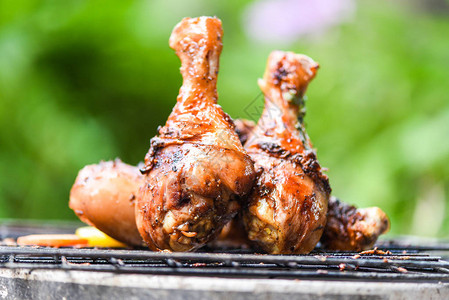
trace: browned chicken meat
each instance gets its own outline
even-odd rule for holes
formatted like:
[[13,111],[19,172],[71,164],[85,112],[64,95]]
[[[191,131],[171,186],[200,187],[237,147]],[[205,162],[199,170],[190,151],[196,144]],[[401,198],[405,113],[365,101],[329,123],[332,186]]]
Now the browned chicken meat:
[[319,65],[308,57],[289,52],[273,51],[268,59],[267,66],[263,79],[259,81],[259,85],[265,96],[265,108],[245,147],[254,162],[259,176],[253,191],[249,197],[249,203],[243,218],[249,238],[264,250],[272,254],[309,253],[319,241],[326,223],[326,218],[330,188],[327,176],[323,174],[303,124],[304,108],[303,96],[309,83],[314,77]]
[[[329,201],[327,218],[327,222],[320,241],[323,247],[330,250],[357,251],[365,250],[373,247],[379,236],[385,233],[389,230],[390,224],[388,217],[379,207],[359,208],[345,203],[335,197],[331,197]],[[238,119],[234,121],[236,127],[236,131],[243,145],[244,144],[256,126],[254,122],[242,119]],[[240,228],[231,227],[224,234],[220,235],[225,242],[241,232]],[[240,232],[235,233],[229,232],[229,230],[235,230]],[[243,245],[248,244],[244,240]]]
[[[86,166],[80,172],[72,188],[69,206],[73,209],[82,221],[99,229],[118,240],[129,245],[141,246],[143,242],[137,229],[134,212],[134,205],[139,189],[144,184],[144,178],[137,167],[130,166],[118,160],[103,162],[99,164]],[[388,231],[390,224],[387,216],[379,207],[357,208],[341,201],[335,197],[330,197],[326,225],[320,241],[324,248],[334,250],[359,251],[372,248],[380,235]],[[246,232],[241,223],[241,219],[236,217],[224,227],[217,239],[209,245],[213,247],[228,248],[250,247]],[[235,120],[236,129],[243,124],[251,124],[243,120]]]
[[135,202],[138,195],[139,188],[144,182],[144,178],[140,173],[138,168],[126,164],[117,159],[116,161],[101,162],[95,165],[89,165],[83,168],[79,173],[71,190],[70,195],[69,207],[73,210],[82,221],[101,230],[108,235],[128,245],[143,246],[143,241],[136,227],[135,214]]
[[327,223],[321,241],[324,248],[335,250],[359,251],[372,248],[378,237],[389,230],[390,224],[388,217],[382,210],[377,207],[363,208],[357,208],[351,205],[345,204],[333,196],[329,201],[329,207]]
[[146,176],[146,183],[142,189],[142,195],[138,200],[136,208],[136,219],[139,232],[150,248],[157,250],[187,251],[199,248],[219,234],[221,230],[236,214],[240,210],[242,199],[251,189],[255,176],[253,163],[243,148],[234,129],[232,121],[217,103],[216,85],[219,59],[222,47],[222,29],[220,19],[206,17],[194,18],[185,18],[175,28],[170,38],[170,45],[180,58],[183,83],[175,106],[164,127],[159,129],[159,135],[152,139],[150,149],[145,159],[145,167],[141,170]]
[[[135,218],[135,205],[136,199],[139,195],[139,190],[143,185],[145,180],[138,167],[131,166],[118,159],[114,161],[100,162],[99,164],[86,166],[80,171],[72,188],[70,198],[69,206],[83,222],[99,229],[119,241],[131,246],[142,246],[144,243],[138,231]],[[223,248],[236,248],[249,247],[247,236],[242,224],[240,218],[235,218],[228,222],[224,227],[216,240],[212,241],[209,246]]]

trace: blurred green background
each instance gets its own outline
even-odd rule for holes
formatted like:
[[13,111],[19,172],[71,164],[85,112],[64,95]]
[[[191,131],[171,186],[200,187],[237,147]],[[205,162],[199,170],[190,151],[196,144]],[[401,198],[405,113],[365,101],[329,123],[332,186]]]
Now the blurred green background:
[[185,16],[215,15],[222,19],[225,33],[218,89],[222,107],[234,118],[258,118],[246,108],[262,101],[256,79],[262,76],[268,54],[275,49],[289,50],[310,55],[322,66],[308,93],[306,124],[322,165],[327,167],[334,194],[347,202],[363,206],[379,206],[387,212],[392,222],[391,233],[443,237],[449,236],[449,83],[449,8],[448,1],[354,1],[355,9],[351,17],[319,33],[293,39],[288,43],[259,41],[248,35],[246,17],[249,7],[257,5],[256,1],[159,0],[149,1],[87,0],[45,1],[20,0],[14,1],[0,0],[0,218],[77,219],[67,205],[70,188],[78,172],[84,165],[118,157],[132,165],[142,161],[158,125],[164,123],[174,104],[181,82],[178,59],[167,43],[173,26]]

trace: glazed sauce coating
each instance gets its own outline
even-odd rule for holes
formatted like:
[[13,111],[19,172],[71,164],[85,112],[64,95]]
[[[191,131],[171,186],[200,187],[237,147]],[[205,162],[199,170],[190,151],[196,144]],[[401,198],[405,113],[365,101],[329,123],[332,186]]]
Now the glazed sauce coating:
[[[372,248],[379,236],[387,232],[390,226],[390,222],[386,214],[379,207],[359,208],[345,203],[335,197],[331,197],[329,200],[327,220],[320,242],[324,248],[332,250],[349,251],[358,251]],[[256,126],[254,122],[242,119],[238,119],[234,121],[235,125],[235,129],[242,143],[245,144]],[[225,242],[231,243],[230,238],[239,233],[229,233],[220,235]],[[246,241],[242,241],[243,246],[249,243]],[[239,231],[234,226],[229,229]]]
[[170,38],[170,46],[175,50],[181,61],[181,73],[183,77],[183,83],[175,106],[164,127],[160,128],[158,136],[152,139],[150,149],[145,159],[145,166],[142,170],[146,178],[136,209],[136,219],[139,232],[150,248],[155,250],[188,251],[197,249],[216,237],[224,226],[236,215],[242,205],[242,197],[246,195],[252,187],[255,176],[253,164],[240,142],[231,119],[217,104],[216,84],[219,65],[218,61],[222,46],[222,34],[221,21],[215,18],[202,17],[194,19],[186,18],[175,27]]
[[242,217],[250,239],[269,254],[297,254],[310,252],[320,239],[325,225],[330,188],[327,176],[322,173],[311,143],[303,125],[304,107],[303,97],[308,84],[313,79],[319,65],[306,56],[288,52],[274,51],[269,57],[264,77],[258,84],[265,96],[265,107],[262,115],[244,147],[255,163],[258,178],[255,186],[249,197],[249,204]]

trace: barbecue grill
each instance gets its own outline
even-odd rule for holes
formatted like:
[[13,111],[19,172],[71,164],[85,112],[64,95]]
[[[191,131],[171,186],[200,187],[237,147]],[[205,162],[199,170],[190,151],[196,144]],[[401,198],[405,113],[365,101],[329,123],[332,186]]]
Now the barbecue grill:
[[[449,299],[449,261],[445,259],[449,254],[449,244],[415,245],[400,241],[382,241],[377,244],[378,250],[359,253],[349,252],[325,251],[318,246],[310,255],[270,255],[258,254],[242,249],[205,249],[196,253],[176,253],[154,252],[147,250],[76,248],[59,248],[0,246],[0,298],[47,298],[54,299],[75,298],[79,299],[108,298],[126,298],[213,299],[289,299],[293,297],[303,299]],[[0,229],[2,240],[32,233],[73,232],[73,226],[44,226],[33,224],[20,225],[6,222]]]

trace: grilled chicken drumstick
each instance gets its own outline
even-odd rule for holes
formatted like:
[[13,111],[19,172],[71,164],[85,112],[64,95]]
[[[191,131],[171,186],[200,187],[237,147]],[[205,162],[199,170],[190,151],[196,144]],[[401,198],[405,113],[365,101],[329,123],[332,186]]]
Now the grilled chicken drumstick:
[[136,219],[139,232],[151,249],[158,250],[185,251],[194,250],[202,246],[219,234],[224,225],[230,221],[240,209],[241,197],[248,193],[252,186],[255,176],[253,163],[243,148],[234,129],[232,121],[217,103],[216,86],[219,56],[222,48],[222,29],[220,19],[206,17],[194,18],[185,18],[175,28],[170,38],[170,45],[181,59],[183,83],[175,106],[164,127],[159,130],[159,135],[151,140],[151,147],[145,159],[145,167],[141,170],[146,176],[146,181],[136,206]]
[[[327,220],[320,242],[324,248],[332,250],[351,251],[359,251],[369,249],[373,247],[379,236],[387,232],[390,226],[390,222],[387,215],[381,209],[377,207],[359,208],[345,203],[335,197],[331,197],[329,200]],[[244,145],[250,136],[256,125],[253,121],[242,119],[234,119],[235,129],[241,141]],[[228,233],[229,236],[233,237],[237,233]]]
[[82,221],[90,225],[94,226],[115,239],[129,245],[140,246],[144,244],[136,226],[135,215],[135,203],[139,188],[144,182],[144,178],[140,173],[138,168],[123,163],[118,159],[114,161],[102,162],[98,164],[85,166],[79,173],[71,190],[70,195],[69,207],[73,210]]
[[378,207],[360,208],[358,209],[351,205],[342,202],[335,197],[331,197],[329,201],[329,208],[327,222],[321,240],[321,244],[327,249],[353,251],[359,251],[372,248],[380,235],[388,231],[390,226],[389,220],[386,214]]
[[267,66],[263,79],[259,81],[259,85],[265,96],[265,107],[261,117],[250,138],[244,147],[255,163],[255,168],[259,175],[253,191],[248,198],[249,205],[244,214],[243,220],[248,233],[248,237],[266,251],[273,254],[308,253],[312,250],[320,239],[325,225],[330,189],[327,176],[323,174],[302,122],[304,105],[303,98],[306,89],[318,69],[318,64],[308,57],[289,52],[273,51],[268,59]]

